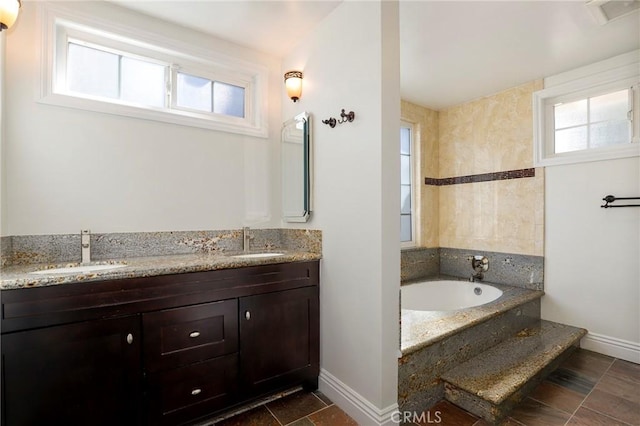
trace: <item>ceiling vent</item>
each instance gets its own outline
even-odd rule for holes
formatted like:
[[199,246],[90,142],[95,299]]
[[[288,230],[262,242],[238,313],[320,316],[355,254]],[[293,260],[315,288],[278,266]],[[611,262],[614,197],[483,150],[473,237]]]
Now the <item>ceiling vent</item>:
[[634,12],[640,10],[640,0],[591,0],[585,4],[598,24],[603,25],[613,20]]

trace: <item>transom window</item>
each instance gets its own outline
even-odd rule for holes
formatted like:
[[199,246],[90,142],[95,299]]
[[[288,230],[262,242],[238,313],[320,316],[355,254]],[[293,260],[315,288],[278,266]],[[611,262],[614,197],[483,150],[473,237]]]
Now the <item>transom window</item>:
[[557,75],[545,78],[546,89],[533,93],[534,143],[534,165],[537,167],[640,156],[640,94],[639,51],[635,51]]
[[166,108],[168,96],[167,91],[168,71],[168,65],[143,60],[108,51],[107,49],[79,44],[69,40],[66,65],[66,89],[69,93],[81,96],[83,95],[106,99],[115,99],[144,106]]
[[554,153],[562,153],[621,144],[630,143],[632,135],[632,124],[633,99],[631,89],[626,89],[565,103],[554,104]]
[[244,109],[244,105],[245,89],[242,87],[208,79],[184,73],[177,72],[177,106],[190,109],[238,117],[242,118],[245,114]]
[[[112,23],[93,20],[85,23],[82,18],[54,5],[45,5],[45,15],[48,22],[43,33],[43,45],[48,47],[42,58],[42,91],[40,102],[96,111],[263,137],[267,137],[266,112],[267,71],[265,67],[230,58],[193,47],[175,40],[164,40],[161,34],[149,34],[133,28],[111,27]],[[155,45],[143,40],[154,40]]]

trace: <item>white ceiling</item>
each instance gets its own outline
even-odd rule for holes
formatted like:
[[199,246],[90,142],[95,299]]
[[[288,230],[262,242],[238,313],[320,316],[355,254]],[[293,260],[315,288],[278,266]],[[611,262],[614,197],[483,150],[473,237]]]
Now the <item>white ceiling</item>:
[[640,48],[640,13],[636,12],[602,26],[598,25],[582,1],[482,1],[460,2],[430,1],[401,2],[400,13],[401,67],[401,94],[404,99],[436,109],[440,109],[484,96],[537,79],[562,72]]
[[288,53],[295,45],[334,9],[341,1],[322,0],[314,1],[278,0],[167,0],[108,0],[121,5],[158,18],[201,31],[232,42],[281,57]]
[[[558,73],[640,48],[640,13],[636,12],[603,25],[597,24],[582,1],[414,1],[400,0],[400,18],[401,94],[403,99],[436,109],[441,109],[500,91],[529,81]],[[238,0],[232,1],[192,0],[111,0],[123,6],[281,57],[291,49],[338,5],[341,1],[296,1]]]

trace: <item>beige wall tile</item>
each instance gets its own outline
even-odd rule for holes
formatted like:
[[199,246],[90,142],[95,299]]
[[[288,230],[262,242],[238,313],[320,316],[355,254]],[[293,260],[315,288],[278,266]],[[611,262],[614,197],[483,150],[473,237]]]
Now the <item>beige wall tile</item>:
[[404,101],[402,103],[402,118],[414,124],[419,133],[421,166],[420,189],[420,245],[427,247],[446,247],[537,255],[543,256],[544,240],[544,169],[538,167],[535,178],[530,178],[452,185],[437,187],[424,185],[424,177],[444,178],[527,168],[533,167],[533,148],[532,93],[543,88],[541,79],[511,89],[438,112]]

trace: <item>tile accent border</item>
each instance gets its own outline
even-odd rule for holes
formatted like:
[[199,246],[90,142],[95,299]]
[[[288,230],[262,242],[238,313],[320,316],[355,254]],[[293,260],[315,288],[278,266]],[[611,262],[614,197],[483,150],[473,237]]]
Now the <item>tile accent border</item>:
[[441,186],[459,184],[472,183],[501,180],[517,179],[520,178],[535,177],[535,168],[528,168],[526,169],[513,170],[479,174],[462,176],[445,178],[433,178],[425,177],[425,185],[436,186]]

